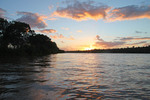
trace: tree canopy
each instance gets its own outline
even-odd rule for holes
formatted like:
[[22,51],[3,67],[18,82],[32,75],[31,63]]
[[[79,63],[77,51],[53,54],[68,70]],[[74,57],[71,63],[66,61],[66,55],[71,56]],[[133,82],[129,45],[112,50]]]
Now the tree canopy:
[[29,24],[24,23],[22,22],[12,21],[8,22],[8,21],[2,18],[0,18],[0,53],[1,51],[0,55],[7,55],[11,54],[16,55],[16,54],[21,55],[40,55],[53,53],[64,52],[58,48],[55,42],[52,42],[50,38],[45,35],[41,34],[36,34],[35,31],[30,28]]

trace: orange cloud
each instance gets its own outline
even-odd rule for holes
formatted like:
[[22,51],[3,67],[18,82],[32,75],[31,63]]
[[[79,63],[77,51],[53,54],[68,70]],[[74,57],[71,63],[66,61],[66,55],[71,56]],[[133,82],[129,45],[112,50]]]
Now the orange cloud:
[[83,31],[81,30],[76,31],[79,33],[80,33]]
[[69,40],[75,40],[74,37],[70,36],[71,37],[65,39]]
[[108,13],[107,18],[109,21],[113,21],[120,20],[118,21],[125,20],[130,20],[137,19],[146,18],[150,19],[150,5],[148,6],[144,6],[130,5],[131,6],[127,6],[113,9],[110,13],[109,11],[109,15]]
[[72,36],[68,37],[66,37],[61,34],[55,33],[57,34],[53,35],[49,36],[53,39],[61,39],[70,40],[74,40],[74,38]]
[[91,19],[96,20],[102,19],[106,17],[107,12],[111,9],[111,7],[104,5],[94,5],[94,2],[87,1],[85,2],[80,2],[76,0],[70,3],[70,4],[68,3],[67,7],[58,7],[56,11],[52,14],[53,16],[60,17],[69,18],[80,21],[85,20]]
[[41,30],[36,30],[39,32],[44,33],[48,33],[46,34],[51,33],[56,33],[57,31],[53,29],[45,29]]
[[148,5],[137,6],[139,5],[131,5],[118,8],[111,9],[114,8],[106,5],[102,5],[96,4],[96,6],[94,1],[79,2],[78,0],[73,0],[75,1],[70,1],[66,3],[68,5],[65,7],[57,7],[56,11],[53,12],[52,16],[59,17],[68,18],[80,21],[85,20],[90,20],[88,19],[97,20],[101,19],[109,21],[115,21],[120,20],[118,21],[127,20],[139,19],[146,18],[150,19],[150,5],[146,6]]
[[39,28],[43,28],[47,27],[47,25],[45,21],[43,20],[48,17],[46,16],[42,16],[37,13],[25,12],[17,12],[18,15],[21,15],[21,17],[15,20],[28,23],[31,27],[35,27],[41,29]]

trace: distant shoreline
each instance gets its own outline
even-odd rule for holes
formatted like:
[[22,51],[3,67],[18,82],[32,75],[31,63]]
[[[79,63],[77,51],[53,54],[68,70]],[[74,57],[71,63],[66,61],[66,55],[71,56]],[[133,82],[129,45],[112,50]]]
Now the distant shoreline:
[[[80,53],[83,54],[81,53],[90,54],[150,54],[150,53],[111,53],[105,52],[101,53],[97,53],[85,52],[64,52],[66,53],[70,54],[68,53],[72,54],[70,53]],[[59,54],[58,52],[57,54]]]
[[82,50],[70,51],[65,51],[65,53],[143,53],[150,54],[150,46],[145,46],[147,47],[138,47],[126,48],[122,48],[108,49],[100,49],[88,50],[84,50],[80,51]]

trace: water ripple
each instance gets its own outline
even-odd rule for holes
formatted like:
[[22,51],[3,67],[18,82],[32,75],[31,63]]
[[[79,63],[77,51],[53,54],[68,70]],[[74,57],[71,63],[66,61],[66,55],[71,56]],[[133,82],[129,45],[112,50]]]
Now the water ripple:
[[150,96],[150,61],[149,63],[150,56],[146,54],[86,54],[79,54],[59,54],[51,55],[40,57],[18,57],[0,58],[0,100],[57,100],[55,99],[64,100],[83,100],[92,99],[116,100],[128,99],[134,100],[132,99],[141,100],[149,100]]

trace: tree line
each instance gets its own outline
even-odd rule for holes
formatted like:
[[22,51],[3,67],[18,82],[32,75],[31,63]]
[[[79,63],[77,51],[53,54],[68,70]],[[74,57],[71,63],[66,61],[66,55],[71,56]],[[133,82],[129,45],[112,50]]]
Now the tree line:
[[98,49],[90,50],[76,51],[66,51],[69,53],[150,53],[150,45],[142,47],[133,47],[135,46],[128,48],[130,47],[125,48],[121,48],[107,49]]

